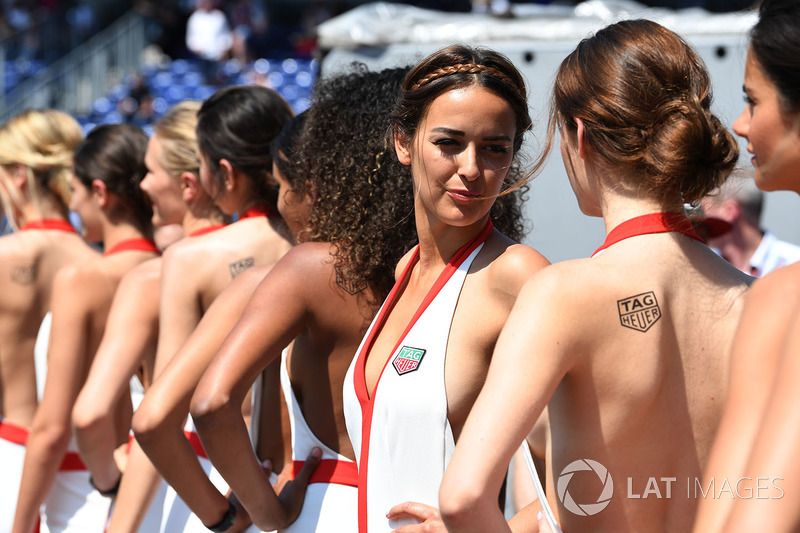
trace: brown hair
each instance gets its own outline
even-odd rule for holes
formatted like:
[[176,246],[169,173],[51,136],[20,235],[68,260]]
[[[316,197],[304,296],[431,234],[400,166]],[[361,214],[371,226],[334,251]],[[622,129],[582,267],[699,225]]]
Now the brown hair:
[[454,45],[440,50],[425,58],[410,70],[403,82],[400,94],[392,114],[395,127],[399,133],[408,139],[413,139],[422,120],[427,113],[433,101],[442,93],[459,88],[477,85],[493,92],[505,100],[513,110],[516,118],[516,130],[513,145],[515,159],[505,180],[507,187],[497,198],[490,213],[491,219],[499,231],[514,240],[520,240],[524,231],[521,213],[521,203],[524,198],[526,177],[520,168],[516,158],[522,145],[524,135],[532,125],[528,107],[526,85],[519,71],[507,57],[491,49]]
[[695,202],[722,184],[734,167],[738,156],[738,148],[733,136],[709,110],[712,99],[710,79],[700,57],[680,36],[656,23],[646,20],[629,20],[613,24],[582,41],[562,63],[556,76],[550,120],[550,137],[551,141],[559,118],[572,130],[576,127],[575,117],[582,119],[585,125],[585,139],[592,150],[625,180],[666,202],[679,196],[686,202]]

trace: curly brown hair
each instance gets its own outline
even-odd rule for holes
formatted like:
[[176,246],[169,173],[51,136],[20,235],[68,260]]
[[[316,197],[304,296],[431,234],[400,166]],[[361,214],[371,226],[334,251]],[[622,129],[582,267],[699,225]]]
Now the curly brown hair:
[[380,72],[369,72],[364,65],[354,64],[344,73],[321,79],[315,88],[297,155],[295,181],[291,187],[306,193],[313,187],[315,199],[309,221],[309,240],[333,243],[336,248],[336,265],[351,281],[368,284],[376,298],[383,299],[394,285],[394,268],[400,259],[417,241],[413,213],[413,185],[409,167],[400,164],[386,136],[392,125],[391,112],[407,68],[386,69]]

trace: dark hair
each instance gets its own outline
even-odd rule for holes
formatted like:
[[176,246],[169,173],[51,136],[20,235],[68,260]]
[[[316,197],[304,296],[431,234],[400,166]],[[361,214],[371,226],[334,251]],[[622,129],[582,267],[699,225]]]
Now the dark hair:
[[394,284],[394,269],[401,256],[417,242],[413,213],[413,185],[409,168],[399,162],[386,134],[392,123],[390,112],[408,68],[387,69],[380,72],[370,72],[362,65],[354,65],[346,72],[320,80],[315,88],[301,144],[297,169],[304,184],[306,179],[314,189],[315,199],[310,216],[310,240],[333,243],[336,247],[336,267],[352,284],[366,283],[381,302]]
[[520,206],[525,190],[518,185],[524,182],[524,177],[516,158],[526,133],[531,126],[525,82],[518,70],[506,56],[489,49],[455,45],[440,50],[424,59],[411,69],[403,82],[402,90],[392,113],[395,126],[400,134],[409,139],[413,139],[420,124],[436,97],[447,91],[474,85],[482,87],[495,93],[510,105],[516,117],[516,132],[513,144],[515,159],[506,179],[511,191],[498,197],[491,210],[491,218],[497,229],[514,240],[520,240],[524,232]]
[[292,118],[285,124],[280,133],[272,142],[270,146],[270,152],[274,164],[286,178],[290,184],[294,189],[302,189],[306,177],[297,171],[297,167],[299,160],[298,152],[299,150],[299,140],[308,117],[308,111],[305,111]]
[[121,199],[117,208],[128,212],[136,226],[144,233],[149,233],[151,228],[152,206],[139,186],[147,171],[144,160],[149,138],[140,128],[131,124],[123,124],[106,124],[95,127],[77,147],[74,154],[74,174],[83,185],[91,190],[93,180],[100,180],[106,185],[106,189]]
[[550,121],[551,142],[559,117],[571,130],[576,127],[575,117],[582,119],[585,125],[585,139],[592,150],[625,180],[666,202],[682,198],[684,202],[695,202],[722,184],[735,166],[739,149],[733,136],[710,110],[712,98],[710,80],[704,65],[694,50],[675,33],[654,22],[646,20],[627,20],[608,26],[580,42],[576,49],[562,62],[556,77]]
[[219,173],[219,160],[226,159],[235,168],[252,179],[255,196],[263,206],[275,210],[277,205],[277,189],[271,177],[272,159],[270,152],[270,143],[280,132],[284,124],[294,115],[291,107],[275,90],[258,86],[233,86],[221,89],[204,102],[198,113],[197,136],[199,149],[206,157],[217,180],[221,183],[222,179]]
[[775,84],[780,95],[780,104],[784,111],[793,113],[800,111],[800,4],[795,0],[763,0],[759,7],[759,19],[751,31],[751,49],[767,78]]

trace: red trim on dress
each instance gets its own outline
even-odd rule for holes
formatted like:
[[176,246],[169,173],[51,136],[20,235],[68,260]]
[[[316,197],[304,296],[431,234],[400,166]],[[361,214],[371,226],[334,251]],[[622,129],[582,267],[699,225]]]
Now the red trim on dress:
[[160,252],[154,241],[142,237],[138,238],[127,239],[122,241],[103,253],[104,257],[127,251],[141,251],[159,254]]
[[604,242],[592,255],[593,257],[603,250],[625,239],[641,235],[670,232],[676,231],[705,244],[703,239],[697,235],[689,219],[685,215],[676,213],[651,213],[624,221],[609,232]]
[[29,429],[5,420],[0,419],[0,439],[25,446],[30,433]]
[[243,220],[243,219],[263,216],[268,217],[273,217],[279,215],[272,209],[264,206],[260,206],[248,209],[239,215],[239,220]]
[[184,434],[186,438],[189,442],[193,450],[197,456],[203,458],[208,459],[207,453],[204,449],[197,433],[189,431],[184,430]]
[[62,461],[59,467],[59,471],[86,471],[87,467],[78,452],[66,452]]
[[187,237],[196,237],[204,235],[218,230],[227,226],[224,224],[215,224],[199,229],[188,234]]
[[366,533],[368,529],[367,500],[367,479],[370,435],[375,398],[381,378],[393,354],[398,348],[419,318],[461,265],[478,246],[485,242],[494,229],[491,220],[489,218],[480,233],[459,249],[447,264],[428,292],[387,358],[370,397],[366,385],[365,369],[366,359],[378,334],[394,306],[403,286],[419,256],[419,245],[415,249],[411,259],[405,268],[401,276],[392,289],[387,299],[390,304],[382,308],[373,328],[369,332],[357,357],[354,370],[354,379],[355,391],[361,405],[362,419],[361,451],[358,472],[358,516],[359,532]]
[[36,221],[31,221],[26,223],[19,229],[20,231],[35,230],[59,230],[77,234],[76,230],[68,221],[61,219],[43,219]]
[[[319,483],[326,483],[358,487],[358,468],[356,462],[333,459],[322,459],[320,463],[313,472],[308,483],[308,484]],[[293,460],[292,480],[296,477],[304,465],[305,461]]]

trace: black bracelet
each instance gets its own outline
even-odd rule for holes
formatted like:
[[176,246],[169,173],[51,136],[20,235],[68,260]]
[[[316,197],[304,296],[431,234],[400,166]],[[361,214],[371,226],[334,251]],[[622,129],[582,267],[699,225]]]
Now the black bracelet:
[[227,511],[220,521],[216,524],[209,526],[205,526],[211,531],[217,533],[221,533],[226,531],[236,523],[237,516],[237,512],[236,508],[233,503],[229,501],[229,507]]
[[121,473],[115,485],[109,489],[105,490],[99,489],[95,484],[91,475],[89,478],[89,482],[92,487],[99,492],[102,496],[109,497],[113,497],[117,495],[121,482]]

